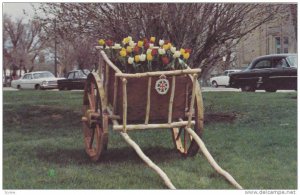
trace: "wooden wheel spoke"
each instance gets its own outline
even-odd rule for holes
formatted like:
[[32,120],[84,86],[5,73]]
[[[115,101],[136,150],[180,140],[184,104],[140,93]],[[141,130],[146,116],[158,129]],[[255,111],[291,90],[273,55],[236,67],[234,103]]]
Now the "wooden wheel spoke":
[[182,132],[183,128],[180,128],[180,129],[176,138],[175,139],[175,140],[179,140],[180,137]]
[[93,145],[95,133],[95,128],[92,128],[92,134],[90,140],[89,147],[91,150]]
[[92,110],[96,109],[95,108],[95,89],[94,91],[95,85],[93,81],[92,82],[91,80],[90,85],[88,89],[88,96],[90,108]]
[[94,110],[95,107],[94,104],[93,96],[92,95],[88,93],[88,97],[90,109],[93,110]]
[[99,109],[99,101],[100,99],[98,90],[97,89],[96,95],[96,99],[95,108],[95,112],[101,112]]
[[183,145],[184,149],[184,153],[187,153],[187,148],[188,150],[187,145],[187,135],[188,137],[186,130],[184,130],[184,147]]

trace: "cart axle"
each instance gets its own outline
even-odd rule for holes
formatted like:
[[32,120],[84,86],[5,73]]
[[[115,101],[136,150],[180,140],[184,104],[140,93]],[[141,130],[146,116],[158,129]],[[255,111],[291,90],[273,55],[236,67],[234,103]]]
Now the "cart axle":
[[91,110],[87,110],[85,114],[85,116],[83,116],[81,120],[82,122],[86,122],[90,128],[93,128],[97,125],[95,124],[100,124],[102,123],[101,119],[101,115],[100,117],[99,113],[95,112]]

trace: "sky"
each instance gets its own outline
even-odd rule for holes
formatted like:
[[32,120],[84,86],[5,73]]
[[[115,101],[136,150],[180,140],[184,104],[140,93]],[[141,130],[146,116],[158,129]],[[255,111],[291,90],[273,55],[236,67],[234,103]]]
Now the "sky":
[[[21,18],[28,19],[33,17],[34,13],[34,11],[30,4],[34,4],[32,5],[37,6],[39,3],[9,3],[5,2],[7,3],[2,3],[2,8],[3,14],[7,14],[13,17],[14,18]],[[25,14],[24,16],[24,9],[27,15],[27,17]]]

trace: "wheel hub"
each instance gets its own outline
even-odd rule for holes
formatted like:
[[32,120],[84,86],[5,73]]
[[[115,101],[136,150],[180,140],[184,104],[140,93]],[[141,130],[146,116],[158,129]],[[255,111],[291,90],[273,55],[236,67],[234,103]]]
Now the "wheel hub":
[[97,124],[101,125],[101,119],[100,114],[92,110],[88,110],[84,113],[86,114],[82,117],[82,121],[84,122],[88,122],[87,123],[90,129],[91,128],[95,128]]

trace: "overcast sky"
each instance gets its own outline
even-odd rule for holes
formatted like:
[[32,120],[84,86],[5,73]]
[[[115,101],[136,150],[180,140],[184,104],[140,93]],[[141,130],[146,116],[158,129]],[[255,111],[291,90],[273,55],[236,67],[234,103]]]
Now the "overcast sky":
[[[22,17],[26,19],[32,18],[34,14],[34,11],[31,5],[32,4],[36,6],[40,3],[3,3],[2,6],[3,14],[7,14],[13,17],[14,18],[20,18]],[[25,13],[28,15],[24,15],[24,11],[22,10],[25,10]]]

